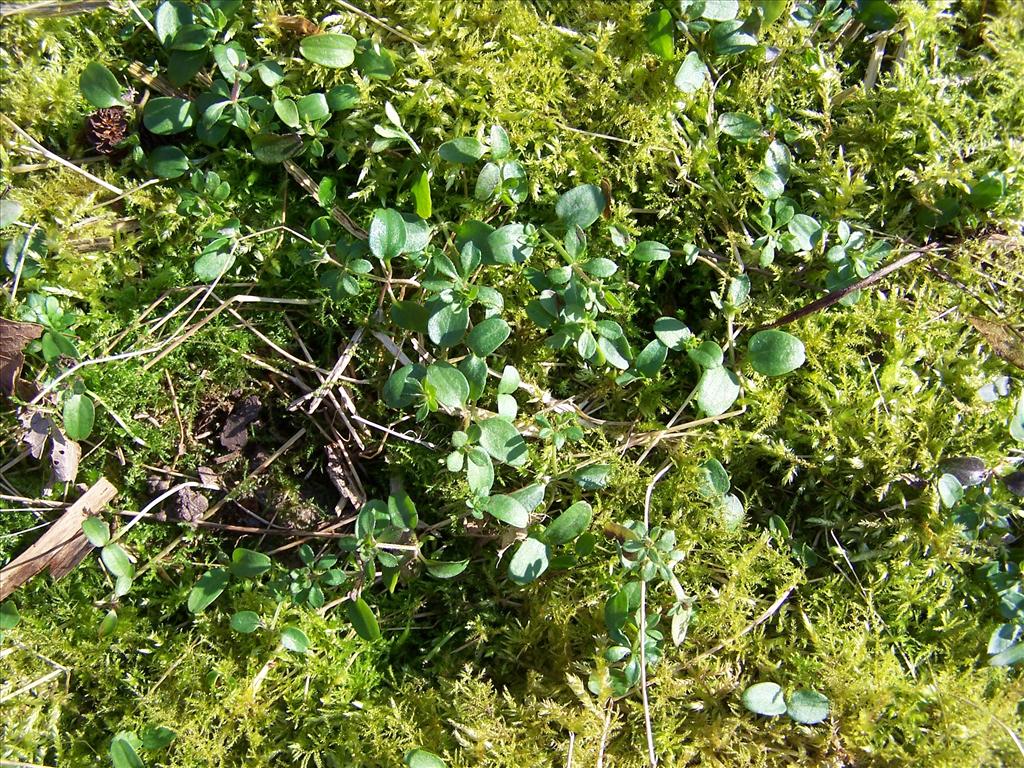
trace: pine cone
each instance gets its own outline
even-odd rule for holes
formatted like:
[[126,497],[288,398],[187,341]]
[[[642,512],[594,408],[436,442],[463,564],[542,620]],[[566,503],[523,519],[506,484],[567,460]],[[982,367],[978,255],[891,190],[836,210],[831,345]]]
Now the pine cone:
[[97,110],[87,118],[85,128],[85,138],[89,145],[101,154],[111,156],[119,152],[117,146],[125,137],[129,128],[126,110],[122,107],[111,107]]

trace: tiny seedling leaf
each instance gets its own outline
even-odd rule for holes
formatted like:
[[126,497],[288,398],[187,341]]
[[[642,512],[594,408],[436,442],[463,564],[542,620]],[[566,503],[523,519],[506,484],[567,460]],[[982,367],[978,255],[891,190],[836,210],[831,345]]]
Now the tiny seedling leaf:
[[447,764],[437,755],[421,748],[417,748],[407,752],[404,758],[404,763],[407,768],[447,768]]
[[781,686],[773,682],[761,682],[748,687],[743,693],[741,699],[744,706],[753,713],[765,716],[776,716],[786,713],[787,707]]
[[240,633],[247,634],[254,632],[259,627],[260,621],[259,615],[252,611],[243,610],[233,614],[230,620],[230,625],[233,630]]
[[356,40],[351,35],[332,33],[323,33],[307,36],[302,39],[299,46],[301,55],[307,60],[319,65],[331,68],[344,68],[350,66],[355,58]]
[[543,540],[550,545],[556,546],[566,544],[574,540],[584,532],[591,522],[593,511],[591,505],[583,500],[572,505],[552,521],[545,529],[543,535]]
[[308,650],[309,646],[309,642],[308,638],[302,630],[293,626],[287,626],[282,629],[280,637],[281,646],[290,651],[301,654],[305,654]]
[[380,639],[381,634],[377,620],[372,610],[362,597],[346,602],[346,613],[358,636],[367,641],[374,641]]
[[800,367],[806,361],[804,344],[796,337],[786,332],[774,329],[757,332],[748,342],[748,355],[752,366],[757,372],[770,377],[783,375]]
[[530,536],[522,542],[510,561],[508,572],[509,577],[513,582],[522,586],[532,582],[545,572],[549,564],[550,548],[544,543]]
[[830,708],[828,698],[818,692],[806,689],[798,689],[788,698],[786,708],[787,715],[797,722],[809,725],[820,723],[828,717]]
[[193,614],[202,612],[217,599],[227,586],[230,580],[230,574],[226,569],[218,568],[203,574],[190,592],[187,603],[188,609]]
[[64,405],[63,412],[64,432],[70,439],[78,441],[86,439],[90,434],[93,428],[95,416],[95,410],[92,400],[85,394],[75,394],[68,398]]
[[110,541],[110,532],[109,525],[103,520],[97,517],[87,517],[82,523],[82,529],[85,536],[94,547],[103,547]]
[[81,73],[79,81],[80,90],[85,99],[92,105],[98,108],[106,108],[123,105],[121,97],[122,89],[114,76],[103,64],[94,61],[89,63]]

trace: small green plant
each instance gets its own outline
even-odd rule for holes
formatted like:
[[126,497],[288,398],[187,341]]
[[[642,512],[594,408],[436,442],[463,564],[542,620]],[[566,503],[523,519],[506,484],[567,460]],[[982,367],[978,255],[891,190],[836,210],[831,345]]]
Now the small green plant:
[[829,699],[822,694],[808,689],[799,689],[784,697],[783,687],[773,682],[761,682],[750,686],[742,693],[742,702],[745,708],[756,714],[768,717],[773,717],[785,714],[797,723],[808,725],[814,725],[822,722],[829,716],[830,706]]

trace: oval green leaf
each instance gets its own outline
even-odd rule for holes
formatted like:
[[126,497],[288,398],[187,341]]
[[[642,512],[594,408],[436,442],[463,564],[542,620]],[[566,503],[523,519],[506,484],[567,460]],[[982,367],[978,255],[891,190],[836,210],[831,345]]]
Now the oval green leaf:
[[134,577],[135,572],[135,568],[127,554],[119,544],[115,543],[108,543],[101,551],[101,558],[104,564],[111,574],[118,578],[125,578],[130,579]]
[[563,194],[556,203],[556,215],[569,227],[577,226],[586,229],[600,217],[607,203],[604,194],[600,187],[590,184],[585,184],[576,187]]
[[739,383],[734,373],[721,365],[704,371],[698,383],[696,393],[696,401],[701,411],[707,416],[717,416],[727,411],[733,404],[739,395]]
[[511,496],[502,494],[498,494],[490,497],[487,501],[486,511],[500,521],[517,528],[527,528],[529,524],[529,512],[520,502]]
[[507,340],[511,333],[510,327],[506,321],[500,317],[492,316],[478,323],[469,334],[466,344],[479,357],[483,358],[491,354],[503,343]]
[[378,622],[369,605],[361,597],[346,603],[346,613],[358,636],[367,641],[374,641],[380,639],[381,635]]
[[799,368],[805,361],[805,348],[800,339],[786,332],[774,329],[757,332],[748,342],[748,354],[750,362],[755,371],[767,376],[780,376]]
[[487,151],[487,147],[475,138],[469,137],[461,137],[443,143],[438,150],[440,157],[449,162],[457,164],[471,164],[480,159]]
[[106,108],[123,105],[121,97],[122,89],[114,76],[103,64],[94,61],[89,63],[82,72],[79,79],[79,85],[83,96],[90,104],[98,108]]
[[184,175],[189,169],[189,158],[181,149],[175,146],[162,146],[155,149],[148,157],[148,161],[151,172],[159,178],[173,179]]
[[550,556],[550,548],[544,543],[530,536],[522,542],[510,561],[508,571],[509,578],[515,583],[521,585],[527,585],[541,576],[548,568]]
[[68,398],[64,405],[63,412],[63,418],[65,433],[72,440],[84,440],[89,436],[93,428],[95,417],[95,410],[92,400],[85,394],[75,394]]
[[593,512],[591,505],[583,500],[572,505],[551,522],[544,531],[543,536],[544,541],[550,545],[564,545],[575,539],[585,531],[592,520]]
[[404,758],[404,763],[407,768],[447,768],[447,764],[439,757],[436,754],[420,748],[408,751]]
[[155,97],[148,102],[143,113],[143,121],[146,128],[153,133],[161,135],[169,135],[182,132],[192,127],[195,121],[196,111],[194,104],[189,100],[172,97]]
[[507,463],[513,466],[521,466],[526,462],[527,452],[525,441],[513,424],[509,421],[501,417],[491,417],[478,423],[481,433],[479,443],[489,455],[496,460]]
[[433,389],[434,395],[441,405],[451,409],[458,409],[464,407],[470,394],[469,384],[465,376],[455,367],[447,363],[441,362],[429,365],[426,374],[426,384]]
[[109,525],[103,520],[97,517],[87,517],[82,523],[81,527],[85,536],[94,547],[103,547],[110,541],[110,532]]
[[190,592],[187,603],[188,610],[194,614],[202,612],[217,599],[227,586],[230,580],[230,575],[226,569],[218,568],[203,574]]
[[316,64],[331,68],[344,68],[350,66],[355,58],[356,40],[351,35],[332,33],[323,33],[308,36],[303,38],[300,43],[300,53],[306,59]]
[[818,692],[806,689],[801,689],[794,692],[787,701],[786,712],[796,722],[809,725],[820,723],[828,717],[830,707],[828,698]]
[[750,686],[743,693],[741,699],[745,708],[754,713],[765,716],[776,716],[786,713],[787,707],[781,686],[773,682],[762,682]]
[[271,558],[263,553],[239,547],[232,552],[232,563],[230,567],[231,573],[238,578],[255,578],[269,570],[272,564]]
[[259,615],[252,611],[238,611],[230,618],[230,625],[233,630],[240,633],[247,634],[254,632],[259,626],[260,620]]

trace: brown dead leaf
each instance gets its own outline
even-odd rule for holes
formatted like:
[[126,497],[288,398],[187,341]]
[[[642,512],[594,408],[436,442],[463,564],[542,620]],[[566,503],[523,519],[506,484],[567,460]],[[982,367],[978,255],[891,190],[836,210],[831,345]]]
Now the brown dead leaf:
[[245,447],[249,439],[248,426],[260,417],[262,406],[258,396],[249,396],[237,402],[225,422],[219,437],[221,445],[229,451],[238,451]]
[[8,320],[0,317],[0,391],[3,395],[10,396],[15,393],[22,367],[24,363],[24,349],[31,341],[40,337],[43,331],[43,327],[39,325]]
[[37,460],[42,457],[46,442],[54,426],[52,420],[41,412],[23,413],[19,419],[25,430],[21,440],[29,449],[30,455]]
[[314,35],[321,31],[318,26],[306,18],[299,16],[293,16],[279,15],[274,17],[274,24],[281,30],[298,34],[304,36]]
[[58,428],[52,432],[53,445],[50,452],[54,478],[60,482],[74,482],[77,475],[79,462],[81,455],[81,448],[78,443],[66,437]]
[[982,318],[972,316],[968,319],[972,325],[985,339],[996,354],[1001,358],[1024,371],[1024,340],[1014,329],[1007,325]]
[[209,501],[207,497],[191,488],[186,486],[177,494],[174,504],[174,514],[179,519],[188,522],[196,522],[201,520],[209,507]]

